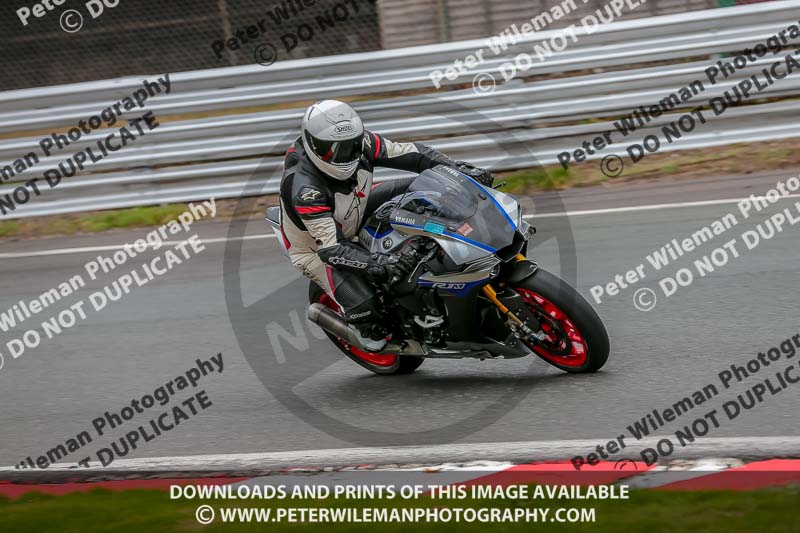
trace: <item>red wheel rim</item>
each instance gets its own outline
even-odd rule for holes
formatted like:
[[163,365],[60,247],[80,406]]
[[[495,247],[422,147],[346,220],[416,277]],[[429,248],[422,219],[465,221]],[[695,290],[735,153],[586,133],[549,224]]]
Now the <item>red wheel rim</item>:
[[547,337],[545,344],[531,344],[527,345],[537,354],[547,360],[566,367],[579,367],[585,365],[588,355],[588,346],[576,325],[571,321],[566,313],[550,301],[534,291],[519,288],[515,290],[520,294],[530,310],[541,322],[542,330]]
[[[397,358],[397,354],[377,354],[360,350],[352,345],[348,345],[344,340],[337,338],[338,342],[349,352],[365,362],[378,367],[390,367],[396,363]],[[323,293],[318,302],[328,307],[336,313],[341,315],[341,310],[339,306],[327,293]]]

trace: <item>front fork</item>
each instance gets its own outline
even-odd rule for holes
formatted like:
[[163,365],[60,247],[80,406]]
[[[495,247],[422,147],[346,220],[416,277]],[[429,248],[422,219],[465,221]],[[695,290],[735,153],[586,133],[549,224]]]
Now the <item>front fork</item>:
[[[497,292],[490,283],[482,287],[483,294],[493,303],[494,303],[503,316],[507,318],[507,324],[514,334],[523,340],[535,339],[537,341],[543,341],[547,338],[535,317],[525,307],[516,312],[509,309],[499,298]],[[518,254],[515,258],[515,262],[526,261],[526,258],[522,254]],[[535,329],[533,329],[526,324],[532,321]],[[525,320],[521,319],[517,314],[528,315],[524,316]]]

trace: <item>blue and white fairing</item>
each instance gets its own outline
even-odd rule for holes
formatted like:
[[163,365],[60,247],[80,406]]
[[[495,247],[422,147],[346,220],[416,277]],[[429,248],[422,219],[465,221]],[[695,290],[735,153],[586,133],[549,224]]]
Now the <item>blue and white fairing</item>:
[[518,202],[510,196],[482,185],[460,172],[448,167],[440,166],[419,175],[400,199],[390,216],[390,224],[397,231],[412,235],[422,235],[435,239],[456,264],[460,265],[493,254],[511,244],[514,240],[520,217]]
[[420,277],[418,284],[458,294],[466,292],[475,284],[486,279],[476,272],[485,268],[472,268],[481,265],[490,267],[498,262],[494,257],[496,253],[512,244],[522,223],[519,204],[513,197],[484,186],[462,173],[448,167],[440,166],[419,175],[399,199],[392,202],[391,212],[384,213],[384,222],[365,227],[361,235],[361,242],[372,251],[390,252],[412,235],[421,235],[434,239],[456,266],[470,265],[461,270],[445,275]]

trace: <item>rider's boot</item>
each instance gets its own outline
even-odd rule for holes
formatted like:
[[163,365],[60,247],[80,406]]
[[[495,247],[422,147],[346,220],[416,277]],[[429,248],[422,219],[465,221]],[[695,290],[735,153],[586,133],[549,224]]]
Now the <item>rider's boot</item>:
[[378,352],[382,350],[386,347],[389,333],[383,326],[372,321],[352,321],[351,319],[350,323],[357,332],[357,337],[363,348],[370,352]]
[[382,324],[382,314],[380,310],[380,303],[374,290],[368,282],[362,276],[348,272],[333,271],[336,299],[344,310],[344,317],[357,333],[359,341],[366,350],[372,352],[381,351],[386,345],[389,332]]

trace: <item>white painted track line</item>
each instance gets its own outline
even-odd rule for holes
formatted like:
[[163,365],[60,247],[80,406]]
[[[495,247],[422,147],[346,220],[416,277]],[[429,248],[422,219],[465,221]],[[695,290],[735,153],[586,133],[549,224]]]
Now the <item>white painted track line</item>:
[[[608,442],[610,436],[589,440],[573,440],[450,444],[446,445],[335,449],[235,454],[200,455],[116,460],[107,468],[103,468],[97,463],[90,463],[89,470],[64,463],[51,465],[46,471],[66,471],[83,472],[95,470],[106,472],[185,471],[237,471],[281,469],[293,467],[304,468],[344,467],[368,464],[385,465],[437,464],[455,462],[488,461],[505,461],[519,464],[536,461],[566,461],[577,455],[585,456]],[[777,436],[773,437],[748,437],[702,438],[684,448],[676,448],[670,459],[717,457],[761,458],[800,457],[800,436]],[[607,459],[613,461],[625,458],[638,460],[641,449],[654,447],[662,437],[651,437],[629,442],[627,449]],[[42,472],[36,469],[26,470],[2,466],[0,472],[14,472],[20,474]]]
[[[736,204],[750,197],[743,198],[722,199],[688,202],[657,204],[653,204],[641,206],[633,206],[614,208],[587,210],[572,211],[559,213],[554,213],[531,215],[525,215],[524,218],[544,218],[555,217],[592,215],[642,211],[658,210],[679,208],[705,206]],[[780,201],[789,199],[800,198],[800,194],[790,194],[781,197]],[[764,197],[756,195],[756,199]]]
[[[123,249],[125,245],[116,245],[55,249],[37,251],[0,253],[0,259],[7,258],[16,258],[33,257],[85,253],[93,253],[107,251],[115,251]],[[266,239],[275,238],[274,234],[255,235],[233,238],[234,239],[225,238],[199,239],[204,244],[211,244],[215,243]],[[162,241],[166,245],[175,245],[182,241]],[[148,248],[153,248],[153,245],[148,244]]]
[[[735,204],[746,198],[734,198],[732,199],[724,199],[688,202],[657,204],[600,209],[570,211],[558,213],[533,214],[523,215],[525,219],[597,215],[669,209],[704,206]],[[24,252],[16,252],[0,253],[0,259],[6,259],[84,253],[93,253],[107,251],[114,251],[122,249],[124,245],[110,245],[107,246],[69,248]],[[205,244],[210,244],[238,240],[244,241],[275,238],[275,234],[262,234],[240,237],[233,239],[224,238],[200,239]],[[791,194],[781,197],[781,200],[800,198],[800,194]],[[177,242],[169,241],[164,244],[173,245]]]

